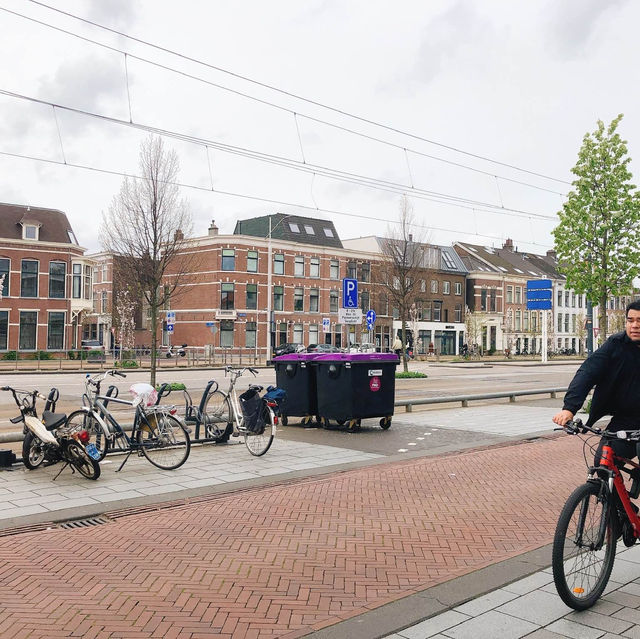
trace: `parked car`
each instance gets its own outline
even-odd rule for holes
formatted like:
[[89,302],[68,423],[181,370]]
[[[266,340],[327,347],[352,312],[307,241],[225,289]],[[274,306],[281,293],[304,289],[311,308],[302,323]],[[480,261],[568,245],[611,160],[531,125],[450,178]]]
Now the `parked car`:
[[305,349],[304,345],[295,343],[284,343],[274,348],[273,356],[279,356],[292,353],[303,352]]
[[105,349],[104,345],[97,340],[81,340],[81,350],[89,351],[94,350],[104,351]]
[[311,344],[306,348],[307,352],[320,353],[332,353],[341,352],[341,350],[335,346],[330,344]]
[[358,352],[363,353],[373,353],[377,352],[377,349],[375,344],[369,343],[363,343],[361,344],[360,344]]

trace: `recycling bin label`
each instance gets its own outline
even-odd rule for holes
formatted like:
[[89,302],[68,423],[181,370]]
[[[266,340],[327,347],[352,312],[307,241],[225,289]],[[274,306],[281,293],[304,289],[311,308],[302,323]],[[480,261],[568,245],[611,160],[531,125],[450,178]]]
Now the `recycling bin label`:
[[380,377],[372,377],[370,380],[369,385],[370,389],[372,392],[376,392],[380,390],[381,386],[381,382]]

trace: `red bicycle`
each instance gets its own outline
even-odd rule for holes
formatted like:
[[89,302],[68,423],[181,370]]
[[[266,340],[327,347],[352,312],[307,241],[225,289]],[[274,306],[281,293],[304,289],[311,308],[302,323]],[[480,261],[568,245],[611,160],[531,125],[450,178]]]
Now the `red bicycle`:
[[[598,428],[588,427],[579,420],[569,421],[562,429],[570,435],[589,434],[598,436],[604,440],[598,465],[588,466],[587,451],[594,452],[596,447],[585,438],[585,459],[589,471],[586,483],[575,489],[566,502],[560,515],[554,536],[552,558],[553,577],[558,594],[567,605],[577,610],[584,610],[596,603],[606,587],[614,564],[617,540],[621,537],[626,546],[632,546],[640,536],[640,520],[637,507],[629,500],[637,498],[640,493],[640,464],[616,455],[606,440],[621,439],[633,442],[640,442],[640,430],[611,432]],[[629,475],[631,482],[630,489],[626,488],[623,473]]]

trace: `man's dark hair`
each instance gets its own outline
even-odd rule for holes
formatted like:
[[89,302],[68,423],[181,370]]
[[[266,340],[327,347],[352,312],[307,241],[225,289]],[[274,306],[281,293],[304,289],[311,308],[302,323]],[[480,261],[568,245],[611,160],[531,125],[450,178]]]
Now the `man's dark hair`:
[[632,302],[627,305],[625,313],[625,317],[628,316],[628,311],[633,310],[640,311],[640,300],[637,300]]

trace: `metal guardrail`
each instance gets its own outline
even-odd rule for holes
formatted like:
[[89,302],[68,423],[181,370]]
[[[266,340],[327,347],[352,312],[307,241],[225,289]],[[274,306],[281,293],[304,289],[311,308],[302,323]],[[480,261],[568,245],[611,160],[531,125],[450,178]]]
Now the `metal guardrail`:
[[[508,391],[493,393],[489,393],[469,395],[458,395],[435,397],[415,398],[404,400],[397,400],[394,404],[395,407],[405,407],[405,412],[412,412],[413,406],[418,405],[439,404],[454,403],[461,402],[462,407],[467,407],[470,401],[479,401],[490,399],[509,398],[510,403],[514,403],[519,396],[525,396],[549,394],[551,398],[555,398],[558,393],[562,393],[568,391],[567,387],[561,387],[557,388],[550,388]],[[5,443],[9,443],[22,441],[24,437],[23,432],[8,432],[0,433],[0,444]]]
[[405,400],[398,400],[393,404],[397,407],[404,406],[407,412],[412,412],[414,405],[453,403],[461,402],[462,407],[467,407],[470,401],[480,401],[488,399],[509,398],[510,403],[515,402],[517,396],[527,396],[545,394],[550,394],[550,398],[555,398],[558,393],[562,393],[567,391],[568,387],[560,387],[558,388],[549,388],[522,390],[506,391],[500,392],[469,395],[457,395],[437,397],[414,398]]

